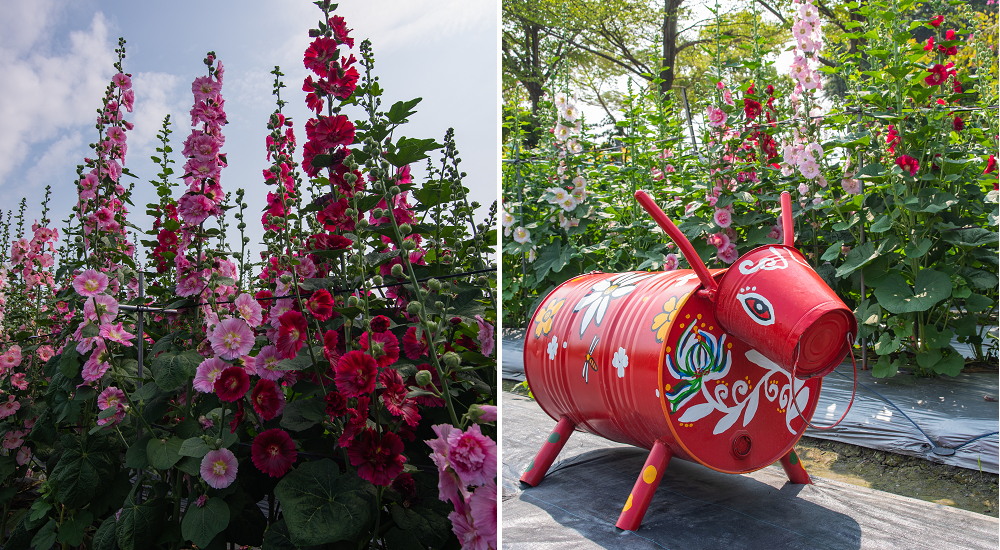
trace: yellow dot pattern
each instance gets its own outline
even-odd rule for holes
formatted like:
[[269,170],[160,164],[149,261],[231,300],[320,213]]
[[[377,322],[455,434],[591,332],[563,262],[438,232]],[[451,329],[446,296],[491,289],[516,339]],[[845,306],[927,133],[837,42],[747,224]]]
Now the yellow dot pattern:
[[632,494],[630,494],[625,505],[623,509],[623,513],[627,511],[631,508],[632,504],[633,497]]
[[652,484],[655,480],[657,475],[657,471],[655,466],[649,465],[644,470],[642,476],[644,482],[648,484]]

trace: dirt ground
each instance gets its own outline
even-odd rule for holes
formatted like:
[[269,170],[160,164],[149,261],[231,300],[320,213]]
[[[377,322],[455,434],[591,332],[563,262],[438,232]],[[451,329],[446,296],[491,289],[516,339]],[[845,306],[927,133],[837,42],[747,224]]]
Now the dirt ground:
[[[971,511],[998,518],[998,475],[929,462],[925,460],[838,442],[803,436],[794,448],[810,475],[852,484]],[[526,391],[511,381],[503,380],[503,390],[527,396]]]

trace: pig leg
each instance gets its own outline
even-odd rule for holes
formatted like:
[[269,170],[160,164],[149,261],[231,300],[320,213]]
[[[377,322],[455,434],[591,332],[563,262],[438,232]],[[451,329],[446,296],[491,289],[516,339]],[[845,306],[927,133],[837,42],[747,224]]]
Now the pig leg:
[[559,421],[542,446],[536,456],[519,480],[532,486],[536,486],[540,483],[558,454],[574,430],[574,424],[567,418],[563,417]]
[[616,525],[619,529],[634,531],[638,529],[660,482],[672,455],[670,449],[658,440],[654,445],[630,494]]
[[779,460],[790,482],[794,484],[812,484],[811,479],[792,447],[786,455],[782,456]]

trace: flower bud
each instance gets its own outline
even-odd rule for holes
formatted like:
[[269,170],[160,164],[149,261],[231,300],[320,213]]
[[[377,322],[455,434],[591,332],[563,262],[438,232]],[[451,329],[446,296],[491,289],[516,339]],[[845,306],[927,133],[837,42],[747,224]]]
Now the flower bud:
[[441,301],[437,301],[434,303],[434,307],[439,310],[443,310],[445,306],[445,304]]
[[432,383],[432,374],[427,370],[421,370],[416,373],[415,378],[416,384],[419,386],[426,386]]
[[375,275],[372,279],[373,284],[377,286],[379,286],[383,284],[383,277],[380,275]]
[[412,227],[409,223],[404,223],[399,226],[399,230],[401,234],[406,235],[410,234],[412,231]]
[[381,208],[375,208],[373,211],[373,216],[376,218],[381,218],[385,216],[385,211]]
[[355,307],[358,305],[359,301],[357,297],[352,295],[348,299],[346,304],[350,307]]
[[403,248],[406,250],[412,251],[412,250],[416,249],[417,245],[414,241],[410,240],[404,240],[402,244],[403,244]]
[[411,315],[415,315],[420,312],[421,308],[421,303],[416,301],[412,301],[407,304],[407,313]]
[[441,290],[441,282],[438,280],[433,278],[427,281],[428,286],[432,291],[437,292]]
[[391,271],[392,276],[398,279],[403,276],[403,268],[401,264],[396,264],[392,266]]
[[453,352],[448,352],[443,355],[443,359],[446,366],[450,371],[459,367],[461,363],[461,357],[457,353]]
[[433,333],[437,332],[438,328],[438,324],[437,323],[432,321],[428,321],[426,327],[427,325],[427,330],[432,333]]
[[348,208],[344,210],[344,215],[348,217],[353,217],[356,215],[356,211],[352,208]]
[[363,229],[368,228],[369,224],[368,220],[366,218],[362,218],[358,220],[357,219],[356,225],[358,228]]
[[284,284],[290,284],[292,280],[292,278],[289,274],[285,273],[287,274],[282,274],[280,277],[280,281]]
[[400,193],[400,189],[399,187],[394,185],[395,186],[390,187],[389,192],[390,194],[394,196],[399,194]]

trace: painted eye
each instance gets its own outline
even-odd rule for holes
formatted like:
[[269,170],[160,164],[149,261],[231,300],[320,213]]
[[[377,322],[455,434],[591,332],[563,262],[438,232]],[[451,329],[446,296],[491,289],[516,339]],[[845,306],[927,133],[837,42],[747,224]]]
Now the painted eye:
[[743,307],[748,316],[758,324],[766,326],[774,323],[774,317],[773,308],[769,301],[761,295],[753,292],[737,294],[737,299]]

